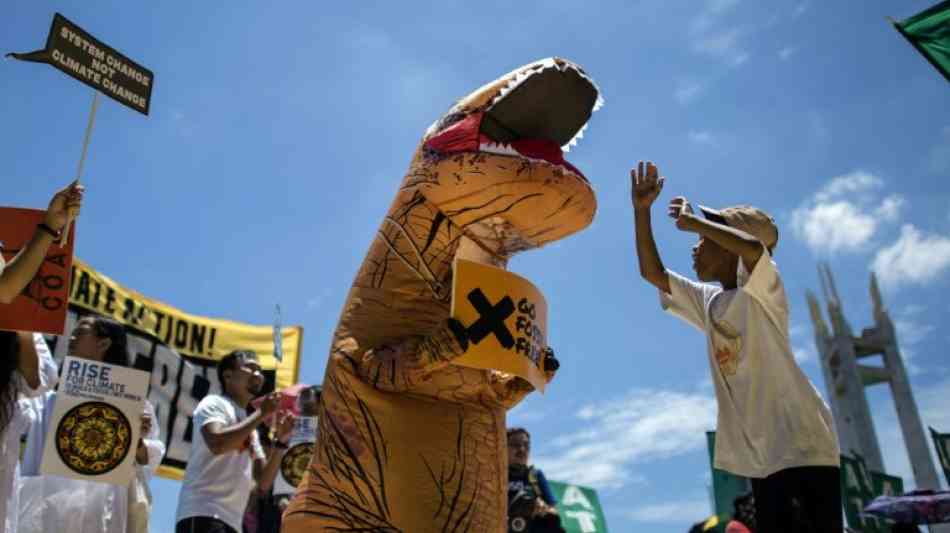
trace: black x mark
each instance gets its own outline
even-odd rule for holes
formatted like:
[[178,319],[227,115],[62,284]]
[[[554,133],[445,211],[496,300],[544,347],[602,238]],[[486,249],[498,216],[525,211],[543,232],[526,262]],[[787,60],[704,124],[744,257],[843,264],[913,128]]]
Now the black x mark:
[[496,305],[491,304],[481,289],[477,288],[469,292],[467,297],[480,316],[467,330],[468,336],[473,343],[477,344],[488,335],[493,333],[504,348],[511,349],[515,343],[514,339],[504,322],[516,309],[510,296],[505,296]]

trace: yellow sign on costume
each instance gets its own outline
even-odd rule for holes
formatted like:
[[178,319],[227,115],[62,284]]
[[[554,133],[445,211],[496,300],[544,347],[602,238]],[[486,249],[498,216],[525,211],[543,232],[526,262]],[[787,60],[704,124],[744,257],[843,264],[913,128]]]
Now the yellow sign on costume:
[[544,391],[543,351],[547,344],[547,304],[541,292],[527,280],[502,269],[464,260],[455,260],[451,312],[451,317],[459,321],[466,328],[468,345],[464,354],[452,361],[456,365],[503,371],[523,378],[538,390]]

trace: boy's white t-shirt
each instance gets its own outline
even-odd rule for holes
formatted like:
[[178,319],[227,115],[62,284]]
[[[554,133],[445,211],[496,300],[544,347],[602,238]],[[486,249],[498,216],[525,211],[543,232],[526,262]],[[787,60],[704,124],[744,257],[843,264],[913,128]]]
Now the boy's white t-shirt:
[[253,460],[265,457],[256,431],[252,432],[244,448],[239,452],[234,451],[218,455],[212,454],[205,443],[201,429],[206,424],[218,422],[227,428],[246,418],[246,411],[226,396],[210,394],[199,402],[193,414],[192,444],[178,503],[176,523],[186,518],[202,516],[215,518],[224,522],[236,531],[241,531],[242,518],[253,486]]
[[751,274],[747,274],[740,259],[738,289],[727,290],[710,284],[697,283],[671,271],[668,276],[671,294],[659,291],[662,308],[706,333],[709,359],[718,405],[718,415],[714,467],[739,475],[760,479],[786,468],[806,466],[838,466],[840,453],[830,411],[812,384],[795,362],[789,339],[789,313],[785,290],[776,266],[767,252],[763,252]]

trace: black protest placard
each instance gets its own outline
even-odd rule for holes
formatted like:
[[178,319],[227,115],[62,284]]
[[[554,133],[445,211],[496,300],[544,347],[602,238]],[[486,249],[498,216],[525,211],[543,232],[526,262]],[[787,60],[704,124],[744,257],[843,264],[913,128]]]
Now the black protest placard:
[[57,12],[53,20],[45,49],[27,53],[11,53],[6,55],[20,60],[47,63],[119,102],[143,114],[148,115],[154,78],[153,73],[97,39]]

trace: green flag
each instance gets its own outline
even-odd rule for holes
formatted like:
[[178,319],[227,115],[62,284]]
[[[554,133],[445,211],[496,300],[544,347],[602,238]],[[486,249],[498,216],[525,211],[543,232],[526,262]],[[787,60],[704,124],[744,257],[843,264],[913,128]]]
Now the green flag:
[[864,533],[883,533],[890,530],[881,520],[875,516],[863,514],[863,508],[876,497],[875,490],[877,486],[884,490],[894,490],[896,484],[891,476],[879,474],[876,482],[872,477],[872,472],[868,469],[864,460],[859,454],[851,456],[840,455],[841,490],[842,502],[848,527]]
[[929,429],[947,482],[950,484],[950,433],[939,433],[931,427]]
[[713,496],[715,507],[713,511],[718,517],[721,524],[725,524],[732,518],[734,509],[734,500],[752,491],[751,481],[747,478],[729,473],[714,467],[715,432],[706,432],[709,457],[712,474]]
[[895,28],[950,82],[950,0],[946,0],[901,22],[891,20]]
[[595,490],[587,487],[554,481],[549,481],[548,483],[557,501],[557,507],[561,520],[562,526],[567,533],[607,533],[606,520],[599,499]]

